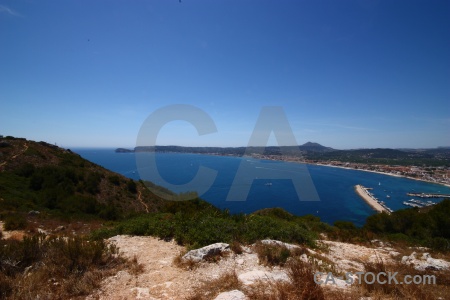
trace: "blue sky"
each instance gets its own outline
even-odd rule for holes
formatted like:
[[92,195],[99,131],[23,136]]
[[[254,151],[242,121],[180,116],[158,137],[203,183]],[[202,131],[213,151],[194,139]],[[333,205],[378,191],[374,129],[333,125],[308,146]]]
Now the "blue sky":
[[174,0],[122,1],[0,1],[0,134],[45,141],[67,147],[134,147],[140,126],[149,115],[157,109],[172,104],[189,104],[200,108],[212,117],[217,127],[218,133],[198,136],[193,126],[183,121],[174,121],[163,128],[158,136],[158,145],[246,146],[261,110],[261,106],[283,106],[298,143],[313,141],[338,149],[372,147],[431,147],[450,146],[450,1],[250,1]]

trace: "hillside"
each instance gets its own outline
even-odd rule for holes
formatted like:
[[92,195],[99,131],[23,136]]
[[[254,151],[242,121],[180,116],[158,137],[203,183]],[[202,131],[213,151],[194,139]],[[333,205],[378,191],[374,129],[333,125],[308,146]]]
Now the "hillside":
[[35,142],[19,138],[8,137],[0,139],[0,215],[19,212],[39,211],[43,215],[58,217],[63,219],[90,218],[98,218],[108,220],[119,219],[137,213],[158,211],[162,205],[163,201],[149,191],[142,182],[137,182],[115,173],[82,158],[68,149],[64,149],[44,142]]
[[[53,299],[115,299],[119,298],[152,299],[212,299],[220,293],[232,291],[243,299],[303,299],[305,294],[312,299],[359,299],[366,297],[429,299],[441,297],[448,294],[449,281],[450,199],[426,209],[407,209],[394,212],[390,215],[378,214],[369,217],[363,228],[357,228],[351,222],[339,221],[332,226],[321,222],[318,217],[293,215],[279,208],[267,208],[248,214],[233,215],[199,199],[188,201],[163,201],[151,193],[142,182],[133,181],[86,160],[68,150],[47,143],[8,137],[0,139],[0,220],[4,230],[0,235],[0,299],[40,298]],[[434,275],[437,279],[436,285],[380,285],[348,284],[341,279],[334,285],[318,285],[313,279],[314,272],[321,272],[324,281],[327,271],[339,276],[348,271],[380,272],[400,270],[400,274]],[[200,247],[216,247],[214,243],[227,243],[225,251],[207,253],[198,263],[182,256],[189,250],[198,253]],[[47,282],[51,284],[35,287],[35,282]],[[81,230],[88,224],[98,224]]]

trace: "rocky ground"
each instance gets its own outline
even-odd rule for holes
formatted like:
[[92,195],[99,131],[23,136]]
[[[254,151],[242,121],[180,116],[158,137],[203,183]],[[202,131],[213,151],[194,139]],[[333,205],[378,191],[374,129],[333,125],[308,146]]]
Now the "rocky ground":
[[[173,241],[168,242],[149,237],[117,236],[109,239],[110,242],[116,244],[126,257],[136,257],[143,267],[143,272],[135,276],[126,271],[122,271],[104,281],[100,289],[87,299],[184,299],[192,295],[193,291],[204,282],[218,278],[226,272],[235,271],[242,285],[250,285],[259,280],[286,280],[287,276],[282,268],[276,267],[266,267],[259,264],[257,254],[252,252],[251,248],[244,246],[244,252],[239,255],[231,253],[217,262],[201,262],[199,266],[191,270],[182,269],[174,264],[174,259],[185,251],[184,247],[176,245]],[[334,263],[334,272],[364,271],[363,261],[378,261],[391,262],[401,254],[394,249],[382,244],[371,248],[362,246],[338,242],[322,241],[322,250],[308,250],[309,254],[302,256],[305,260],[313,258],[320,264]],[[242,294],[235,291],[233,293],[220,296],[216,299],[241,299]],[[336,284],[327,286],[326,288],[346,288],[350,287],[342,280],[337,280]]]
[[[243,252],[239,255],[227,249],[224,255],[218,260],[214,262],[201,260],[202,252],[189,252],[184,256],[197,261],[194,268],[182,268],[176,262],[182,261],[181,257],[186,253],[186,249],[172,241],[167,242],[153,237],[129,236],[122,235],[110,238],[108,242],[116,245],[125,257],[137,260],[141,267],[137,270],[123,270],[114,275],[103,280],[99,288],[86,298],[90,300],[95,299],[186,299],[193,295],[197,289],[205,283],[213,281],[228,273],[235,273],[244,291],[256,283],[282,281],[289,280],[284,268],[278,267],[268,267],[259,263],[258,257],[252,246],[242,247]],[[302,249],[305,253],[300,256],[302,260],[321,266],[324,273],[331,272],[335,275],[353,272],[364,271],[364,262],[383,262],[387,264],[396,262],[413,266],[417,270],[441,270],[450,269],[450,264],[448,257],[432,258],[425,248],[403,249],[396,249],[388,244],[374,240],[371,247],[325,240],[320,240],[318,249]],[[214,295],[207,299],[226,300],[233,300],[246,299],[244,294],[240,291],[229,291],[229,293]],[[352,287],[343,280],[336,279],[335,283],[324,285],[324,289],[347,290]],[[3,231],[3,238],[21,239],[25,233],[21,231]],[[288,248],[299,247],[294,245],[286,244],[276,241],[266,240],[262,243],[285,245]],[[227,244],[216,244],[211,247],[224,248]],[[322,275],[321,279],[325,281],[326,275]]]

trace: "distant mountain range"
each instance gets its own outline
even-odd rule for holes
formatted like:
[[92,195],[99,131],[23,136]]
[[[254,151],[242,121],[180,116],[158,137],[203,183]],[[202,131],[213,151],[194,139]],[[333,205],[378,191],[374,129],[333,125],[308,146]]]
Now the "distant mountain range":
[[138,146],[133,149],[117,148],[116,153],[149,152],[155,152],[162,153],[166,152],[177,153],[185,153],[208,154],[240,156],[247,155],[258,155],[292,156],[301,158],[310,161],[336,161],[358,163],[397,165],[418,165],[441,166],[450,166],[450,147],[443,147],[427,149],[395,149],[383,148],[361,149],[339,150],[324,146],[318,143],[312,142],[308,142],[300,146],[236,147],[195,147],[173,146]]

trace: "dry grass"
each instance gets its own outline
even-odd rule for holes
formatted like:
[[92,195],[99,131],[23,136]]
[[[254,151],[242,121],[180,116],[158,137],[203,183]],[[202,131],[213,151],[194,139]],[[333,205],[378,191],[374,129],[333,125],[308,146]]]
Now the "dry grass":
[[144,265],[138,262],[138,260],[136,256],[135,256],[130,260],[128,260],[128,264],[127,267],[129,271],[129,273],[136,276],[141,274],[144,273],[145,269]]
[[323,273],[328,273],[330,272],[337,276],[345,275],[342,273],[344,272],[339,271],[336,267],[335,263],[328,258],[320,254],[316,253],[317,254],[309,254],[309,258],[308,259],[309,263],[313,266],[314,269]]
[[140,268],[136,260],[127,260],[119,255],[116,247],[106,244],[102,241],[90,241],[79,238],[64,238],[39,236],[25,237],[22,241],[12,240],[0,240],[0,299],[73,299],[82,298],[89,294],[95,289],[99,288],[102,279],[117,273],[120,269],[129,269],[133,272],[139,272]]
[[281,299],[290,300],[304,299],[315,300],[321,300],[325,299],[324,293],[322,287],[314,282],[314,278],[313,276],[314,272],[311,265],[298,259],[290,259],[286,265],[286,269],[289,281],[260,282],[247,288],[246,295],[251,299],[258,299],[277,300]]
[[186,253],[185,250],[184,252],[180,252],[177,256],[175,256],[173,260],[173,264],[177,267],[186,270],[193,270],[200,266],[200,262],[196,262],[192,260],[183,259],[183,257]]
[[[381,299],[422,299],[426,300],[431,299],[450,299],[450,271],[419,271],[408,265],[398,263],[392,264],[386,264],[381,260],[374,263],[364,263],[365,272],[371,272],[378,275],[381,272],[390,273],[398,272],[396,279],[398,280],[399,284],[396,284],[393,280],[391,283],[381,284],[375,281],[373,284],[369,284],[363,281],[360,286],[362,292],[366,297],[368,296]],[[403,281],[406,275],[414,276],[419,275],[419,276],[430,275],[435,276],[436,280],[436,284],[400,284]],[[379,279],[388,281],[387,275]]]
[[238,255],[243,253],[243,249],[241,244],[239,242],[235,241],[233,241],[230,245],[230,249],[236,254]]
[[192,295],[187,298],[187,300],[203,300],[214,299],[218,294],[222,292],[229,291],[237,289],[238,291],[241,287],[241,285],[236,274],[235,270],[223,273],[219,278],[209,281],[203,282],[200,286],[196,288]]
[[285,265],[289,257],[296,257],[308,252],[307,250],[301,247],[289,250],[286,246],[282,246],[273,244],[264,244],[260,242],[256,242],[253,247],[253,251],[258,255],[259,263],[268,266],[281,266]]

